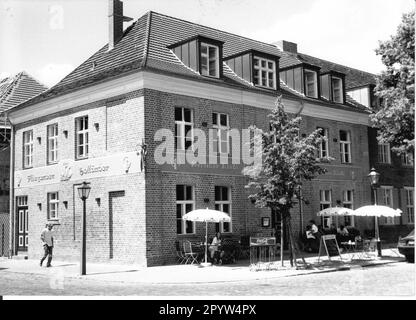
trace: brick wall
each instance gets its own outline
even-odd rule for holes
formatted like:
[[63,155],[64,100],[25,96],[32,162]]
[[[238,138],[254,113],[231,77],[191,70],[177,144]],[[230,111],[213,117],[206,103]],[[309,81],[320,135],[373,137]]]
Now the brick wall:
[[[75,117],[89,115],[89,158],[101,157],[115,153],[136,151],[144,136],[143,97],[142,90],[108,100],[99,101],[19,125],[16,132],[16,170],[22,170],[22,136],[24,131],[33,130],[34,143],[33,168],[46,166],[46,126],[58,122],[58,160],[75,158]],[[143,173],[132,173],[121,176],[114,176],[89,179],[91,190],[86,206],[87,218],[87,261],[128,262],[146,265],[145,244],[145,182]],[[59,192],[59,220],[55,222],[55,242],[54,255],[56,259],[78,260],[80,255],[82,203],[78,196],[77,188],[82,181],[63,181],[58,184],[42,185],[32,188],[17,188],[14,196],[27,195],[29,211],[29,245],[28,254],[30,258],[38,258],[42,252],[40,234],[47,221],[47,192]],[[111,194],[124,190],[123,196],[109,199]],[[66,137],[63,131],[69,132]],[[40,137],[40,144],[37,138]]]
[[[249,192],[245,187],[249,180],[241,174],[244,164],[227,166],[217,165],[208,165],[192,166],[188,164],[175,166],[169,165],[157,166],[153,157],[155,148],[158,144],[152,139],[158,128],[165,128],[175,132],[174,107],[192,108],[194,117],[194,127],[203,130],[208,138],[208,129],[212,128],[212,112],[221,112],[229,114],[230,128],[244,129],[253,124],[263,129],[269,128],[267,116],[270,111],[245,105],[241,105],[165,93],[152,90],[145,90],[145,109],[146,141],[149,145],[149,149],[146,176],[146,208],[148,248],[147,252],[149,265],[173,262],[175,255],[175,241],[185,239],[202,240],[205,232],[204,225],[197,223],[195,235],[176,235],[176,184],[191,184],[195,189],[195,205],[197,209],[207,207],[214,208],[214,189],[216,185],[230,186],[232,193],[232,209],[233,233],[238,236],[243,234],[254,235],[271,235],[271,228],[261,228],[261,217],[270,215],[270,210],[256,208],[248,199]],[[332,189],[332,201],[334,207],[337,200],[342,200],[342,190],[353,190],[355,208],[365,204],[370,195],[366,176],[369,171],[369,163],[367,145],[367,130],[366,126],[313,118],[304,116],[302,124],[303,132],[311,132],[319,126],[329,128],[329,145],[330,155],[336,159],[330,165],[326,165],[328,173],[311,182],[306,182],[303,188],[304,196],[311,202],[303,207],[303,226],[311,219],[318,220],[316,214],[319,210],[319,189]],[[351,131],[352,164],[341,164],[339,152],[339,130]],[[300,209],[296,206],[292,211],[292,219],[295,235],[300,231]],[[362,230],[371,227],[366,219],[355,219],[356,225]],[[215,232],[214,225],[209,225],[209,231],[211,235]],[[204,203],[203,198],[211,199],[209,203]],[[208,142],[205,150],[208,154]]]

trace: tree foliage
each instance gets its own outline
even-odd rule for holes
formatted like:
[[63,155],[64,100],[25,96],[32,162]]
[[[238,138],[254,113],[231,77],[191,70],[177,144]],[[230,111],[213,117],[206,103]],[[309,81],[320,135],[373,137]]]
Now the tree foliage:
[[398,27],[396,35],[392,36],[390,40],[384,42],[380,42],[376,53],[381,56],[382,61],[386,68],[377,79],[377,85],[375,89],[375,95],[380,98],[381,104],[371,116],[371,120],[374,127],[378,128],[378,140],[383,143],[390,143],[392,150],[398,154],[402,154],[406,152],[414,153],[414,130],[415,70],[415,11],[403,15],[402,22]]
[[293,207],[296,200],[294,195],[298,195],[299,187],[304,181],[311,180],[321,174],[325,173],[326,169],[319,166],[324,162],[332,160],[331,158],[317,158],[319,146],[325,138],[318,129],[306,136],[302,137],[300,131],[301,117],[295,117],[291,116],[285,112],[280,96],[276,101],[274,111],[269,115],[270,131],[264,131],[255,127],[251,128],[258,132],[254,137],[252,143],[261,143],[262,148],[257,149],[257,152],[262,152],[262,164],[256,163],[250,166],[244,168],[243,173],[251,178],[247,188],[254,187],[255,192],[248,197],[254,201],[257,207],[267,207],[282,212],[284,217],[289,215],[289,210]]

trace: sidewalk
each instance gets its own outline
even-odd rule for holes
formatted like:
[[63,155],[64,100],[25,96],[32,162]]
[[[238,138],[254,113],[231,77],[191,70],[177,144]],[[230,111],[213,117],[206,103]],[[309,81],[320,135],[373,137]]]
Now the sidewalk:
[[[253,280],[262,280],[304,275],[308,274],[349,270],[353,268],[362,268],[404,261],[403,257],[394,249],[383,249],[383,258],[378,258],[371,260],[350,260],[348,254],[342,254],[343,262],[337,257],[331,258],[330,262],[325,255],[318,264],[318,256],[309,254],[305,259],[307,267],[302,264],[298,270],[291,268],[288,260],[284,261],[286,267],[281,267],[281,261],[276,261],[268,265],[262,264],[259,271],[255,271],[248,260],[240,261],[236,264],[224,265],[216,265],[204,268],[197,265],[175,265],[152,267],[138,267],[134,265],[99,264],[87,263],[87,275],[79,276],[79,262],[71,262],[53,261],[53,268],[39,267],[39,260],[25,260],[0,258],[0,272],[10,272],[40,275],[45,275],[56,278],[74,278],[100,281],[157,284],[180,284],[228,282],[239,282]],[[270,270],[265,270],[267,266]]]

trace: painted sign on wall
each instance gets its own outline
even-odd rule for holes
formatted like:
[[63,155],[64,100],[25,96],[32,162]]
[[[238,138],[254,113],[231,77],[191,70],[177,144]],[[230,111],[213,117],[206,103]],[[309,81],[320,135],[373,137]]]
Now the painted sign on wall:
[[76,161],[69,159],[60,161],[58,164],[17,171],[15,173],[15,188],[21,188],[49,184],[59,183],[65,181],[73,181],[96,178],[111,176],[115,176],[142,172],[141,155],[136,152],[117,154],[105,157],[94,158]]

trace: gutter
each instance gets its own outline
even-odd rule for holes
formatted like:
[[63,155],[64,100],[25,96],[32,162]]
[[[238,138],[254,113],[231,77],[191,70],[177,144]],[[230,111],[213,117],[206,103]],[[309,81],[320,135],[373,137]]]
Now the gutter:
[[[10,179],[9,196],[9,256],[10,259],[15,253],[15,230],[16,220],[14,204],[14,167],[15,145],[15,129],[14,125],[10,122],[11,129],[10,140],[11,138],[10,145],[10,176],[9,181]],[[7,116],[8,119],[8,113]]]

